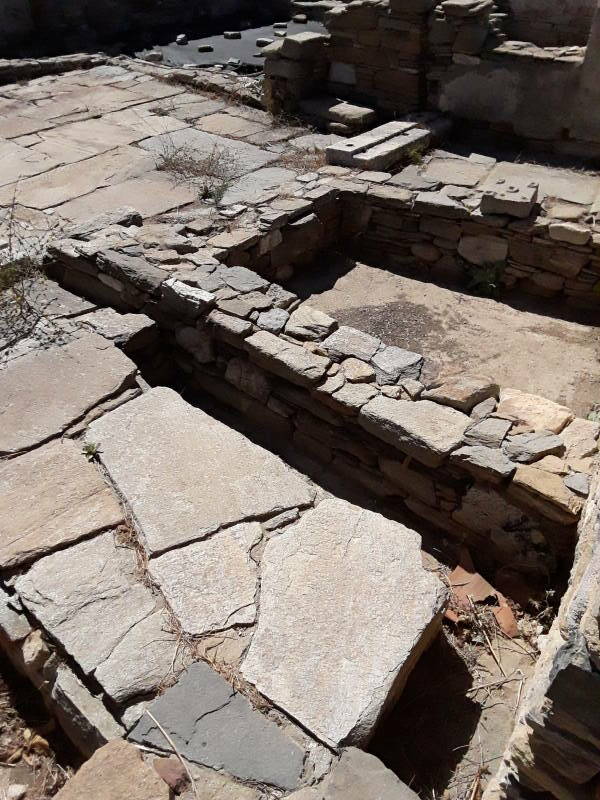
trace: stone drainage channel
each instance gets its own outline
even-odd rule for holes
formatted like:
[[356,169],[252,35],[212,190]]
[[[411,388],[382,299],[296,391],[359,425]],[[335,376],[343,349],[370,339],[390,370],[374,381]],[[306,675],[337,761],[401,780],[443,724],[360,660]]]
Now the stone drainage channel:
[[[382,499],[302,453],[296,439],[293,444],[265,426],[258,427],[241,414],[190,384],[188,373],[175,367],[180,358],[170,347],[171,333],[167,329],[159,338],[154,323],[133,324],[128,315],[113,315],[109,324],[113,340],[140,366],[144,395],[131,399],[111,413],[109,403],[103,416],[89,427],[78,423],[71,432],[76,444],[71,454],[48,453],[62,448],[49,444],[18,457],[12,487],[30,473],[34,463],[18,468],[20,459],[36,461],[44,452],[50,460],[74,457],[79,448],[98,445],[98,453],[90,453],[126,503],[125,521],[117,527],[116,541],[126,562],[131,552],[141,567],[154,590],[164,595],[177,618],[175,633],[193,655],[220,667],[224,676],[235,683],[241,653],[246,654],[249,640],[258,634],[255,615],[272,613],[268,592],[276,587],[278,576],[296,568],[278,562],[268,545],[293,528],[294,537],[303,535],[300,522],[308,514],[322,514],[324,518],[314,521],[320,542],[306,542],[307,549],[326,547],[310,568],[302,562],[295,577],[298,591],[327,562],[327,548],[349,547],[350,542],[320,541],[332,535],[326,510],[332,502],[333,519],[348,517],[343,528],[354,525],[352,508],[378,515],[369,519],[369,526],[383,526],[369,547],[376,550],[362,553],[367,572],[343,559],[336,569],[349,569],[350,586],[340,582],[332,596],[312,597],[326,612],[328,625],[340,626],[332,641],[334,646],[353,647],[347,636],[370,639],[368,624],[390,626],[395,618],[410,619],[415,600],[400,573],[385,574],[396,557],[393,550],[386,552],[386,525],[397,526],[394,533],[418,530],[423,540],[423,564],[432,581],[451,588],[442,628],[438,623],[411,658],[410,675],[404,669],[401,698],[387,704],[384,718],[363,744],[423,797],[446,791],[448,797],[465,798],[481,791],[497,768],[514,724],[516,707],[537,659],[536,638],[549,627],[558,596],[537,597],[532,604],[522,607],[496,590],[474,567],[468,547],[458,545],[439,530]],[[101,696],[109,709],[126,727],[134,727],[133,740],[163,750],[161,736],[142,720],[136,723],[141,709],[164,679],[162,662],[180,665],[181,650],[172,648],[172,629],[161,627],[165,640],[152,655],[144,651],[145,642],[159,634],[152,627],[158,611],[152,612],[142,590],[115,571],[108,583],[123,590],[126,606],[143,608],[147,616],[134,627],[133,645],[146,661],[141,672],[128,672],[127,647],[116,648],[108,659],[109,669],[101,663],[93,668],[97,654],[90,654],[85,632],[93,621],[85,612],[96,577],[95,561],[110,558],[112,534],[105,534],[43,558],[32,570],[18,564],[18,556],[2,582],[11,597],[9,612],[19,605],[13,591],[25,605],[25,618],[19,614],[21,629],[32,625],[36,646],[15,656],[14,640],[6,642],[7,619],[0,620],[3,644],[30,677],[55,670],[57,661],[59,676],[47,700],[78,746],[88,754],[108,734],[102,705],[88,710],[91,719],[81,719],[80,692],[84,684],[92,694]],[[265,503],[251,498],[251,489],[238,483],[236,491],[228,500],[229,484],[212,473],[197,473],[198,453],[209,464],[222,457],[224,477],[239,482],[255,468],[251,462],[261,445],[260,470],[251,480],[259,480],[257,496],[277,504],[265,514],[263,506],[240,512],[260,521],[238,526],[237,539],[209,538],[204,546],[180,542],[151,544],[160,527],[160,506],[178,491],[188,492],[189,502],[195,503],[201,483],[222,497],[225,507],[217,512],[235,520],[240,511],[230,515],[229,504],[239,502],[237,492],[249,492],[249,503]],[[227,591],[221,586],[203,613],[214,614],[221,594],[234,593],[233,604],[222,609],[230,624],[224,637],[221,621],[212,622],[217,634],[198,636],[197,608],[186,608],[187,602],[197,603],[202,574],[184,574],[196,557],[202,560],[214,558],[219,579],[232,582]],[[322,774],[329,750],[319,743],[335,744],[335,734],[320,725],[318,708],[309,713],[297,707],[291,715],[317,732],[316,740],[292,726],[291,736],[311,753],[308,762],[314,778]],[[69,317],[69,325],[98,313],[94,329],[100,333],[108,321],[87,302],[66,293],[61,297],[66,304],[84,303],[78,313]],[[266,764],[253,765],[266,785],[288,787],[289,773],[274,770],[272,753]],[[194,693],[208,690],[204,673],[192,676],[188,670],[186,679]],[[267,706],[265,712],[289,733],[291,721],[289,716]],[[73,576],[83,575],[80,585],[56,587],[57,571]],[[256,780],[256,773],[238,765],[226,767],[236,778]],[[141,531],[157,555],[149,563],[137,540]],[[317,659],[313,676],[334,670],[334,684],[338,684],[337,668]],[[228,577],[226,562],[238,563],[244,540],[252,560],[239,563]],[[156,383],[172,385],[182,393],[185,403],[169,390],[149,387]],[[364,631],[354,629],[352,617],[366,612]],[[283,644],[266,640],[262,658],[273,658],[270,648]],[[346,685],[358,693],[360,681],[358,674]],[[226,550],[210,554],[211,544],[220,541]],[[229,465],[229,457],[242,464],[242,475]],[[262,564],[262,581],[255,583],[256,564]],[[251,704],[263,707],[261,697],[250,693]],[[296,494],[294,498],[276,500],[277,492]],[[93,597],[104,615],[111,609],[102,607],[103,598]],[[68,605],[72,619],[61,621],[61,614]],[[281,751],[282,762],[289,769],[289,753]],[[310,625],[319,628],[317,608]],[[78,342],[68,357],[77,359]],[[261,489],[260,481],[266,470],[268,481]],[[335,580],[334,573],[320,576],[330,582]],[[289,708],[294,703],[282,700],[280,707]],[[199,759],[192,747],[185,755]],[[402,559],[406,564],[408,556],[404,542]],[[44,681],[34,680],[44,694]],[[376,635],[370,646],[381,647]],[[291,505],[298,508],[281,513],[281,509]],[[294,595],[293,603],[303,605],[299,596]],[[256,676],[263,667],[255,660]],[[242,678],[240,702],[246,689]],[[200,524],[194,509],[193,526]],[[369,585],[375,569],[377,583]],[[257,728],[255,734],[259,739],[265,733]],[[120,323],[123,333],[113,336]],[[163,453],[158,462],[151,453]],[[351,587],[353,599],[344,595]],[[166,513],[182,513],[174,507]],[[248,712],[239,708],[243,720]],[[201,437],[194,443],[200,425]],[[98,376],[104,365],[97,363]],[[410,569],[421,571],[416,562]],[[308,659],[312,647],[302,655]],[[291,473],[287,464],[300,472]],[[302,693],[312,692],[307,684]],[[348,611],[358,599],[358,607]],[[281,746],[274,740],[270,748]],[[222,535],[235,528],[224,528]],[[282,460],[269,453],[274,450]],[[168,477],[171,470],[176,483]],[[157,700],[155,711],[162,709]]]

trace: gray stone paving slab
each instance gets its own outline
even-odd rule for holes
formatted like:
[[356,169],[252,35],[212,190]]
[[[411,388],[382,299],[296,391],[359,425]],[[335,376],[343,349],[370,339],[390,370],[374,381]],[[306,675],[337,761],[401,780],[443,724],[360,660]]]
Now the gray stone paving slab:
[[226,206],[240,203],[251,205],[260,202],[263,196],[271,190],[277,190],[294,180],[296,173],[288,169],[280,167],[265,167],[240,178],[230,185],[223,196],[220,204]]
[[[274,723],[252,708],[249,702],[207,664],[198,662],[191,665],[178,681],[150,706],[150,711],[170,735],[182,756],[195,763],[220,770],[243,780],[270,784],[285,789],[295,788],[299,781],[303,766],[304,754],[300,747],[289,739]],[[166,749],[164,736],[146,714],[139,721],[130,733],[129,738],[135,742]]]
[[103,479],[95,465],[87,461],[81,450],[81,446],[69,440],[53,442],[0,465],[0,567],[11,567],[28,561],[105,529],[116,526],[123,521],[123,513],[115,495]]
[[304,479],[273,454],[254,444],[240,434],[187,403],[175,392],[166,388],[156,388],[91,424],[88,438],[101,444],[101,460],[132,510],[142,532],[149,551],[156,554],[175,546],[200,539],[224,526],[254,518],[272,516],[290,508],[310,505],[315,492]]
[[255,597],[258,587],[258,571],[256,562],[250,557],[251,548],[261,540],[262,532],[260,523],[252,522],[238,525],[221,531],[210,539],[175,549],[150,561],[149,570],[186,633],[194,635],[226,629],[234,625],[254,623],[256,614]]
[[199,159],[205,158],[218,148],[230,162],[232,176],[240,176],[265,166],[278,159],[279,155],[261,149],[253,145],[204,132],[193,128],[188,128],[168,134],[150,137],[140,143],[140,147],[158,156],[168,148],[184,148],[196,154]]
[[[24,605],[43,627],[75,660],[85,673],[92,674],[101,668],[97,674],[119,700],[137,693],[140,685],[147,691],[156,687],[169,672],[176,648],[175,642],[171,640],[168,654],[160,642],[168,637],[157,625],[148,624],[149,617],[156,623],[156,599],[148,588],[134,580],[135,558],[131,549],[116,546],[113,533],[108,532],[41,559],[15,582],[16,589]],[[162,669],[158,676],[154,660],[162,656]]]
[[[69,164],[21,181],[15,189],[11,184],[0,190],[0,205],[9,205],[15,195],[19,203],[37,209],[45,209],[56,206],[110,184],[116,184],[150,171],[154,169],[154,159],[142,150],[128,146],[122,146],[88,159],[84,162]],[[125,198],[129,203],[129,198],[122,196],[120,206]]]
[[111,343],[91,332],[62,345],[58,344],[46,349],[35,350],[9,363],[2,372],[2,391],[0,395],[0,455],[16,454],[31,448],[59,435],[102,401],[134,385],[137,369],[133,363]]
[[197,201],[198,193],[193,187],[175,184],[168,174],[152,170],[139,177],[136,177],[98,189],[59,206],[58,212],[62,218],[72,221],[82,222],[97,214],[114,211],[123,206],[124,201],[135,207],[144,219]]
[[315,509],[305,513],[300,521],[267,543],[261,563],[261,604],[257,629],[242,667],[242,674],[271,700],[328,745],[367,741],[385,707],[395,700],[417,658],[437,626],[445,594],[437,576],[422,569],[419,535],[404,526],[339,499],[323,500]]

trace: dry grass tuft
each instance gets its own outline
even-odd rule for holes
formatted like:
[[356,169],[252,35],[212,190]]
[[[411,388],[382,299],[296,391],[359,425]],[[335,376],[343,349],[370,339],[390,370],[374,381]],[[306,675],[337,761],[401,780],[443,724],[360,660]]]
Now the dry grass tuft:
[[220,202],[227,189],[239,173],[238,161],[234,153],[227,149],[215,145],[207,155],[203,156],[194,150],[185,145],[176,145],[171,137],[167,137],[157,156],[157,169],[169,173],[173,179],[176,185],[184,185],[192,187],[197,192],[200,199],[207,200],[212,200],[216,203]]
[[279,158],[275,164],[277,166],[284,167],[295,171],[300,174],[314,172],[327,165],[325,151],[310,151],[295,149],[291,149]]

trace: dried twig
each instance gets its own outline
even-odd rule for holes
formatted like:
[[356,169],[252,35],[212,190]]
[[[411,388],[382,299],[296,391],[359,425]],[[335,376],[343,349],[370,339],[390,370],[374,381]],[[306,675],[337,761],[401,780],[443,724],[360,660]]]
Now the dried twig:
[[483,623],[481,621],[477,610],[471,595],[468,595],[468,599],[472,609],[475,621],[487,644],[489,650],[493,658],[504,677],[507,677],[506,673],[502,665],[498,655],[493,648],[492,643]]
[[195,797],[200,800],[200,796],[193,776],[190,770],[175,744],[173,740],[163,727],[149,710],[145,708],[145,712],[156,726],[164,737],[167,742],[180,762],[189,778]]

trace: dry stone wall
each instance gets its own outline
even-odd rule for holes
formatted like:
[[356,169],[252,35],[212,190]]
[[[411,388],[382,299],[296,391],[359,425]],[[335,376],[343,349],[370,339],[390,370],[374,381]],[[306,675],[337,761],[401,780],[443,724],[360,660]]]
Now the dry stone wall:
[[488,377],[459,375],[427,388],[419,381],[424,356],[385,345],[380,339],[341,325],[327,315],[300,304],[292,293],[243,267],[208,264],[171,276],[140,258],[94,249],[93,243],[71,242],[54,247],[54,258],[60,262],[63,282],[79,285],[84,276],[90,296],[104,295],[108,283],[122,308],[133,305],[158,320],[173,347],[177,362],[193,387],[214,396],[284,441],[292,440],[296,446],[391,504],[398,503],[455,537],[471,543],[501,583],[510,573],[526,574],[531,585],[543,584],[572,550],[592,456],[597,449],[598,425],[575,419],[569,409],[515,390],[502,390]]
[[[368,258],[370,253],[376,253],[392,265],[411,270],[434,280],[467,280],[477,269],[492,266],[491,279],[505,287],[544,297],[563,299],[567,304],[581,307],[598,308],[600,304],[600,238],[586,225],[535,213],[522,220],[505,214],[481,214],[481,204],[475,206],[459,201],[471,192],[469,186],[456,186],[456,182],[472,185],[493,171],[484,188],[493,188],[494,175],[502,174],[503,166],[494,167],[493,160],[474,157],[460,162],[437,159],[421,171],[410,166],[392,178],[388,184],[372,187],[365,193],[355,194],[347,201],[342,229],[342,239],[346,232],[355,233],[355,252]],[[442,182],[443,169],[450,164],[454,170],[452,192],[446,192]],[[520,180],[515,174],[512,181],[507,170],[507,177],[499,179],[520,186]],[[356,220],[362,220],[362,230],[356,235]]]
[[511,738],[496,780],[491,783],[484,796],[486,800],[515,795],[521,786],[530,791],[548,793],[561,800],[596,797],[600,783],[600,740],[598,704],[600,700],[600,603],[599,586],[600,564],[600,478],[596,475],[579,525],[577,550],[569,588],[562,602],[559,614],[541,647],[541,655],[529,685],[515,730]]
[[[309,76],[307,69],[291,59],[292,44],[279,44],[266,51],[267,98],[272,107],[292,107],[300,98],[323,93],[323,75],[328,75],[327,92],[377,109],[383,117],[435,108],[504,136],[519,137],[534,146],[585,157],[598,157],[600,142],[596,131],[583,130],[577,116],[585,92],[589,92],[589,81],[585,82],[584,60],[593,61],[596,51],[592,38],[586,53],[595,5],[587,0],[581,14],[565,15],[562,8],[559,22],[551,4],[550,13],[536,13],[534,3],[516,10],[504,3],[487,0],[409,0],[358,0],[332,8],[324,17],[330,35],[313,52],[313,63],[318,63],[318,75]],[[523,41],[515,41],[515,30],[533,33]],[[535,23],[540,25],[540,35],[533,36]]]

